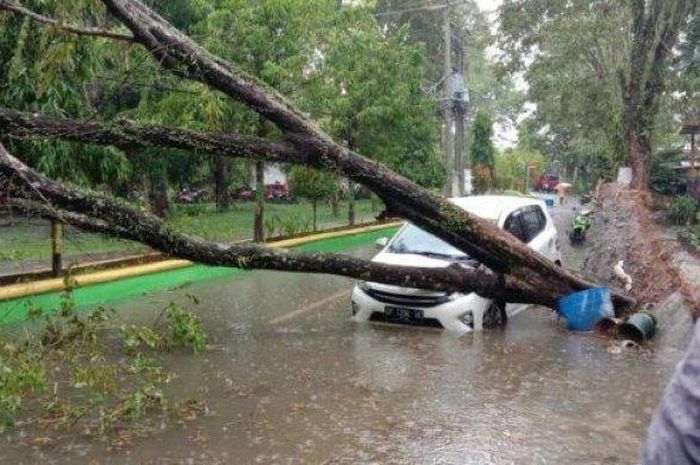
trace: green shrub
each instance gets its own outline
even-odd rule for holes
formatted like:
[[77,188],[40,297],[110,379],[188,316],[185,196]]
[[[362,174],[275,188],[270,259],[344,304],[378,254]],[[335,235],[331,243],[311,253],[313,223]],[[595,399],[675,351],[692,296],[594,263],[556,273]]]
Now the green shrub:
[[175,346],[192,348],[195,353],[203,351],[206,346],[206,335],[204,330],[198,317],[191,313],[185,311],[176,305],[172,304],[168,307],[167,314],[171,331],[172,342]]
[[274,234],[278,227],[281,222],[277,215],[273,215],[271,216],[269,215],[264,218],[264,226],[266,231],[267,237],[273,237]]
[[694,220],[697,207],[696,201],[691,196],[678,196],[671,204],[669,208],[668,214],[671,220],[675,224],[680,225],[691,224]]
[[299,220],[296,216],[290,215],[281,220],[281,229],[285,235],[289,236],[293,235],[300,230]]

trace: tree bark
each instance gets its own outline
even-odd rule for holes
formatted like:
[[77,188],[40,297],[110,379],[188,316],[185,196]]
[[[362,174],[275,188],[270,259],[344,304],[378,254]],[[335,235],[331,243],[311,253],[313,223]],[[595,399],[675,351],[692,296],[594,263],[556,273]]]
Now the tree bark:
[[637,190],[646,191],[648,184],[648,174],[651,163],[652,151],[651,142],[647,136],[630,136],[629,141],[629,157],[633,175],[630,187]]
[[151,190],[149,194],[150,205],[152,210],[158,217],[165,218],[169,215],[170,209],[170,205],[168,195],[168,182],[167,175],[164,171],[159,169],[152,177],[149,184]]
[[354,183],[350,182],[348,192],[348,223],[350,226],[354,226],[356,222],[356,188]]
[[254,212],[254,232],[253,230],[254,241],[260,243],[264,242],[264,219],[265,197],[264,168],[264,163],[258,160],[255,164],[255,175],[256,197]]
[[[265,198],[265,192],[266,188],[264,179],[265,167],[263,161],[256,161],[255,166],[256,203],[254,211],[254,241],[260,243],[264,242],[264,220]],[[261,116],[259,120],[258,137],[264,138],[269,134],[270,130],[269,123]]]
[[[352,181],[348,181],[348,223],[350,226],[354,226],[356,221],[356,187]],[[350,125],[349,136],[347,141],[348,149],[353,152],[357,150],[359,134],[359,123],[356,115],[352,116]]]
[[235,133],[212,133],[150,125],[144,125],[125,120],[121,120],[112,123],[88,122],[66,118],[48,117],[34,113],[23,112],[0,107],[0,129],[4,135],[20,139],[41,138],[58,139],[92,144],[113,146],[123,150],[132,156],[140,156],[139,148],[154,146],[158,147],[182,149],[229,157],[253,159],[262,159],[269,162],[306,164],[320,168],[316,161],[302,152],[298,152],[291,144],[257,137],[240,135]]
[[312,227],[314,232],[318,231],[317,230],[317,207],[318,201],[316,200],[312,200],[312,222],[313,220]]
[[339,192],[337,191],[335,192],[334,192],[330,199],[332,216],[336,219],[340,214],[339,196]]
[[230,178],[228,159],[218,155],[214,157],[214,169],[215,193],[215,198],[217,210],[219,212],[224,212],[229,210],[230,204],[229,186]]

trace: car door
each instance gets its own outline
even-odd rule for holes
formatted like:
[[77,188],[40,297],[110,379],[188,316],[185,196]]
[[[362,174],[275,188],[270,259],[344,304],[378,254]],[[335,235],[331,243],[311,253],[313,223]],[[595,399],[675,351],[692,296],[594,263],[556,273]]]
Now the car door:
[[539,205],[530,205],[521,208],[511,213],[504,223],[504,229],[526,243],[532,248],[550,259],[554,259],[556,252],[556,238],[553,233],[553,228],[549,227],[547,218]]
[[520,216],[521,226],[523,229],[528,245],[535,250],[548,257],[550,256],[548,245],[548,236],[544,234],[546,227],[546,220],[540,208],[534,204],[523,208],[523,211]]

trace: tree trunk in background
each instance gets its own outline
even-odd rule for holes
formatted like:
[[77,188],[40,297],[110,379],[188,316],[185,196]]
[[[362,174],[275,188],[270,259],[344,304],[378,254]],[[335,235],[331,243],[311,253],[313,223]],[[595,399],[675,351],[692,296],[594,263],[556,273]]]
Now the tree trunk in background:
[[631,3],[631,23],[632,45],[629,58],[629,69],[626,75],[621,76],[623,95],[623,129],[628,157],[632,170],[631,188],[644,191],[648,189],[647,183],[652,153],[652,137],[656,115],[659,111],[660,101],[668,76],[668,63],[678,40],[680,27],[690,16],[688,7],[695,3],[689,0],[639,0]]
[[217,212],[223,212],[228,210],[230,206],[230,197],[228,189],[230,180],[229,160],[224,157],[218,155],[214,157],[214,170],[215,192],[215,197]]
[[264,163],[259,161],[255,163],[256,200],[256,203],[254,211],[254,242],[264,242],[264,208],[265,204]]
[[648,172],[650,167],[652,153],[651,142],[647,136],[630,136],[628,140],[629,157],[633,175],[630,188],[647,191]]
[[[264,219],[265,197],[265,185],[264,178],[265,166],[262,161],[256,161],[255,166],[256,203],[254,211],[254,227],[253,236],[255,242],[264,242]],[[262,138],[266,137],[270,131],[270,123],[261,116],[259,120],[259,125],[257,135]]]
[[331,203],[332,217],[337,218],[340,214],[339,196],[339,192],[336,191],[331,198]]
[[[348,223],[351,227],[355,225],[356,217],[356,197],[357,187],[353,181],[348,180]],[[348,148],[352,151],[356,151],[357,149],[359,132],[359,124],[356,116],[353,116],[350,127],[348,140],[347,141]]]
[[354,183],[350,182],[348,192],[348,224],[351,226],[355,225],[356,219],[356,187]]
[[317,230],[317,205],[318,201],[314,200],[312,202],[312,220],[313,222],[312,227],[314,232],[318,231]]
[[146,172],[141,175],[140,189],[141,205],[142,209],[150,208],[151,204],[151,181],[149,176]]
[[170,211],[170,206],[168,196],[168,180],[165,172],[159,172],[152,177],[150,184],[150,188],[149,199],[152,212],[159,217],[164,218],[168,216]]
[[54,277],[58,277],[62,276],[63,272],[62,259],[64,239],[64,232],[63,223],[57,220],[51,220],[51,237],[52,259],[52,274]]

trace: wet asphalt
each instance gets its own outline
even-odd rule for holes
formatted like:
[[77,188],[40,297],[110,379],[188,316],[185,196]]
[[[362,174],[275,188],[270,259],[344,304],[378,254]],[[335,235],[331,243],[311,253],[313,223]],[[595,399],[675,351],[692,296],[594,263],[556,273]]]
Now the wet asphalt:
[[[255,464],[635,464],[653,411],[682,351],[653,345],[639,350],[626,350],[605,339],[590,334],[570,333],[552,311],[534,306],[510,319],[507,329],[460,336],[436,330],[353,323],[350,319],[349,297],[352,281],[345,278],[271,272],[253,272],[240,277],[219,279],[121,303],[115,310],[132,322],[149,322],[154,309],[173,301],[186,305],[201,317],[211,342],[204,354],[168,353],[163,360],[167,368],[178,375],[167,390],[172,400],[203,399],[207,413],[192,421],[163,420],[157,432],[136,441],[128,450],[110,451],[102,443],[72,441],[50,450],[30,449],[9,438],[0,450],[0,463]],[[350,252],[368,258],[376,251],[367,247]],[[201,303],[193,307],[186,294],[195,294]]]

